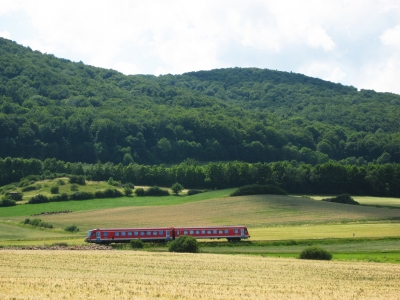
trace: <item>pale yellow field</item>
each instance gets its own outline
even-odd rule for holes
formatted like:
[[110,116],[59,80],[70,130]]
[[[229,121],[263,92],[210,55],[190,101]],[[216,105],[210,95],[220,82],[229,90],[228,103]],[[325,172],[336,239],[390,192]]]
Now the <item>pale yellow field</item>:
[[70,224],[76,224],[83,231],[99,227],[135,227],[158,226],[183,226],[188,225],[195,226],[228,225],[240,224],[252,227],[262,227],[279,224],[285,225],[311,223],[330,223],[345,220],[350,221],[398,218],[400,214],[399,209],[394,209],[347,205],[317,201],[309,199],[283,196],[261,196],[233,197],[221,198],[170,206],[152,206],[124,207],[100,210],[76,212],[69,214],[42,216],[41,219],[52,224],[56,227],[62,228]]
[[[358,196],[352,196],[353,199],[363,205],[368,205],[387,206],[400,207],[400,198],[382,197],[359,196]],[[333,196],[308,196],[312,199],[317,200],[321,200],[325,198],[335,197]]]
[[316,225],[288,226],[281,226],[261,228],[250,228],[249,231],[251,235],[251,240],[265,240],[310,239],[342,238],[370,238],[393,237],[400,237],[400,223],[368,223],[366,224],[338,224]]
[[201,254],[153,253],[129,251],[44,251],[0,250],[0,299],[7,299],[400,299],[400,265],[368,263],[355,263],[308,261],[293,259],[280,259],[257,257]]

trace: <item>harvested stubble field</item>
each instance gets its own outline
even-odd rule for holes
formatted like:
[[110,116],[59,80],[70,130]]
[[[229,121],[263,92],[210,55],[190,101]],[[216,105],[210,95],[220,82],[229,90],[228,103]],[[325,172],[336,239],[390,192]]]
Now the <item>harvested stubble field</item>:
[[400,266],[391,264],[327,262],[292,259],[281,259],[257,257],[202,254],[155,253],[130,251],[50,251],[0,250],[0,299],[184,299],[360,299],[400,299]]
[[279,224],[283,225],[313,223],[328,223],[346,221],[384,220],[400,218],[400,211],[396,209],[346,205],[317,201],[310,199],[286,196],[268,195],[229,197],[192,202],[168,206],[142,206],[120,207],[101,210],[83,211],[62,215],[42,216],[43,220],[57,226],[62,227],[69,224],[76,223],[82,230],[86,230],[99,227],[122,227],[171,226],[202,226],[236,224],[242,224],[251,227],[261,227]]

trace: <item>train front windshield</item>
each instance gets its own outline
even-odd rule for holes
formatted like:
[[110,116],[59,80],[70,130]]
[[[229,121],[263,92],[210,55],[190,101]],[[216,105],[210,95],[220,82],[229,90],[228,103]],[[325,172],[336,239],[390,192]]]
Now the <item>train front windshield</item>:
[[91,236],[91,232],[93,231],[89,230],[87,233],[86,238],[89,238]]

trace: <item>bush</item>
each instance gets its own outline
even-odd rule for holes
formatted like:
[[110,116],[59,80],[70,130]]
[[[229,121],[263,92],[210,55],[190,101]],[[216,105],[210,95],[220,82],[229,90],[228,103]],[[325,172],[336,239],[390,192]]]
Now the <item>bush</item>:
[[70,200],[86,200],[95,198],[95,195],[92,193],[91,192],[77,191],[70,195]]
[[75,183],[73,184],[71,184],[70,189],[72,191],[78,191],[79,190],[79,186]]
[[120,191],[116,189],[109,188],[109,189],[104,190],[100,191],[96,191],[95,194],[95,198],[111,198],[122,197],[123,195],[124,194]]
[[69,225],[71,226],[67,226],[64,230],[70,232],[79,232],[79,228],[75,225]]
[[171,188],[171,189],[174,193],[176,195],[180,194],[178,193],[180,192],[184,189],[183,186],[179,183],[177,182],[173,184]]
[[37,187],[33,186],[29,185],[31,186],[26,186],[22,188],[21,189],[22,192],[26,192],[36,190],[36,188]]
[[193,189],[189,189],[187,194],[189,195],[193,195],[198,194],[204,192],[201,190]]
[[28,217],[23,223],[23,224],[27,224],[32,226],[34,227],[51,228],[49,229],[53,228],[53,225],[49,223],[45,222],[44,222],[40,219],[36,219],[30,220]]
[[230,195],[232,196],[251,195],[266,194],[283,195],[287,195],[286,191],[278,187],[271,185],[264,185],[255,184],[251,185],[247,185],[240,187],[234,192]]
[[144,192],[145,196],[169,196],[169,192],[158,187],[158,186],[155,186],[151,187]]
[[169,252],[182,252],[195,253],[199,252],[199,248],[197,240],[194,237],[190,236],[181,236],[177,239],[176,239],[169,243]]
[[355,205],[360,205],[359,202],[355,201],[349,194],[342,194],[336,197],[323,199],[321,200],[323,201],[332,202],[337,203]]
[[50,189],[51,194],[59,194],[59,186],[55,185],[56,186],[52,186]]
[[48,197],[41,194],[39,194],[37,195],[32,197],[28,202],[30,204],[34,204],[45,203],[49,202],[49,201]]
[[124,192],[125,196],[131,196],[133,193],[132,189],[130,187],[126,186],[124,188]]
[[145,194],[145,192],[143,188],[138,188],[135,190],[135,194],[138,196],[144,196]]
[[305,249],[300,253],[300,254],[299,258],[302,259],[321,260],[331,260],[332,258],[332,254],[326,250],[318,247],[310,247]]
[[68,195],[65,193],[60,194],[62,195],[57,195],[50,198],[49,199],[50,202],[55,202],[68,201],[69,199]]
[[144,248],[144,244],[142,240],[140,239],[135,239],[130,241],[130,247],[134,249],[140,249]]
[[57,182],[57,185],[65,185],[65,181],[61,179],[60,178]]
[[71,184],[86,185],[85,176],[81,175],[70,175],[69,179],[69,183]]
[[7,197],[0,200],[0,207],[7,207],[14,206],[16,205],[16,201]]
[[130,189],[134,189],[135,187],[133,183],[127,183],[126,182],[125,187],[129,187]]

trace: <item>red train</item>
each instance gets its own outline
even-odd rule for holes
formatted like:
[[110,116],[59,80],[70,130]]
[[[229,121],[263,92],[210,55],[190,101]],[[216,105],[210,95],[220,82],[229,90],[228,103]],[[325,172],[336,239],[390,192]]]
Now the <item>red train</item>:
[[242,239],[246,239],[250,238],[247,228],[244,226],[220,226],[216,227],[185,227],[163,228],[110,228],[89,230],[85,239],[85,242],[102,244],[129,242],[135,239],[141,239],[142,241],[157,242],[164,242],[173,240],[182,235],[186,235],[191,236],[197,239],[218,239],[225,238],[229,241],[239,241]]

